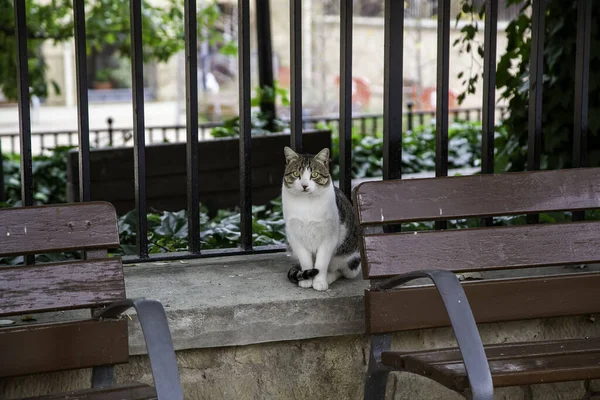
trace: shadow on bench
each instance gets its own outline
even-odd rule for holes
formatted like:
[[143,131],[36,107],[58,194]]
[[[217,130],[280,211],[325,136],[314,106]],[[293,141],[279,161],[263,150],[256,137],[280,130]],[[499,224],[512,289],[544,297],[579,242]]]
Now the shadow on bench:
[[[49,323],[20,323],[0,329],[0,353],[6,362],[0,363],[0,377],[93,367],[91,390],[41,397],[45,399],[117,399],[138,400],[143,399],[182,400],[183,396],[173,345],[165,313],[161,304],[154,300],[126,299],[123,268],[120,258],[108,258],[107,249],[119,246],[116,212],[110,203],[82,203],[65,205],[0,209],[0,256],[30,255],[43,253],[84,250],[87,260],[44,264],[0,267],[0,318],[55,311],[79,309],[91,309],[90,319]],[[114,364],[127,363],[129,355],[127,319],[121,314],[131,307],[135,308],[143,331],[151,364],[155,387],[139,384],[114,386]]]
[[[478,400],[493,399],[493,387],[525,385],[600,378],[600,337],[483,346],[475,323],[518,320],[587,314],[600,312],[600,273],[567,273],[558,275],[487,280],[461,284],[454,273],[561,265],[577,265],[600,261],[600,222],[574,222],[570,223],[401,233],[368,233],[366,228],[361,241],[362,264],[365,279],[377,280],[386,279],[365,292],[367,332],[372,335],[369,366],[365,388],[365,399],[384,399],[388,373],[393,370],[402,370],[426,376],[467,397]],[[573,169],[567,170],[456,177],[447,178],[372,182],[361,184],[354,192],[355,208],[363,228],[418,221],[436,221],[476,217],[485,217],[600,208],[600,169]],[[414,352],[397,352],[390,349],[390,332],[452,326],[459,348]],[[417,278],[430,278],[435,286],[396,287]]]

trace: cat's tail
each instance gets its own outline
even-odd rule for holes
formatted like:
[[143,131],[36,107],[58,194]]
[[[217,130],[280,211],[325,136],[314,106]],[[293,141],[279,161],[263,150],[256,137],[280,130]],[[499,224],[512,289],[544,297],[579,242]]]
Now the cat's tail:
[[297,264],[291,267],[287,275],[289,280],[293,283],[297,283],[302,280],[311,279],[319,273],[319,270],[317,269],[302,270],[300,265]]

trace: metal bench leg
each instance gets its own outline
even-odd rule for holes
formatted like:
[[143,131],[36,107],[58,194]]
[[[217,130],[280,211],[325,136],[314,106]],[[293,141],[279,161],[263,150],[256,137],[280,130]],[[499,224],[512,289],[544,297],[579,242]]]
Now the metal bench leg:
[[600,392],[596,391],[594,391],[591,387],[591,383],[589,380],[585,380],[587,381],[584,381],[584,386],[586,390],[586,392],[582,398],[581,400],[600,400]]
[[91,382],[92,388],[104,387],[113,385],[115,376],[114,371],[114,366],[110,365],[106,366],[102,366],[94,367],[92,371],[92,375]]
[[150,360],[155,386],[159,400],[184,400],[175,353],[166,315],[163,307],[159,301],[147,299],[128,299],[118,301],[95,313],[95,318],[109,318],[117,316],[133,306],[136,310],[139,322],[141,326]]
[[364,400],[384,400],[388,376],[389,375],[390,369],[381,364],[381,354],[386,351],[390,351],[391,347],[391,335],[387,334],[381,335],[372,335],[371,337],[369,361],[368,362],[368,368],[364,391]]

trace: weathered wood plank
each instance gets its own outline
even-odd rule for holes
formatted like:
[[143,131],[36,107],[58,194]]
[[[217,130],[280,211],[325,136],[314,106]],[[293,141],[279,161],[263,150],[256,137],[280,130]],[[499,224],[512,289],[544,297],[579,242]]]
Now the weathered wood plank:
[[457,272],[480,270],[517,268],[524,267],[578,264],[600,262],[600,222],[592,222],[557,224],[534,225],[409,233],[364,235],[362,240],[363,268],[367,278],[381,278],[412,271],[435,269],[451,270]]
[[[531,357],[536,358],[540,357],[567,354],[571,355],[592,352],[600,352],[600,338],[585,338],[583,339],[570,339],[546,341],[509,343],[486,345],[485,352],[488,360],[503,360],[507,359]],[[398,352],[394,352],[384,353],[383,357],[390,361],[394,357],[401,356],[405,361],[406,365],[411,364],[409,360],[421,363],[425,363],[436,364],[462,362],[463,358],[458,348],[432,349],[433,350],[406,353]]]
[[40,253],[51,251],[66,251],[88,249],[113,248],[119,246],[119,240],[116,214],[114,208],[110,203],[102,202],[89,202],[75,205],[71,204],[31,207],[9,208],[0,209],[0,256],[22,255]]
[[[495,387],[512,386],[600,378],[600,350],[598,350],[597,341],[590,341],[586,345],[585,341],[578,340],[577,351],[561,350],[571,348],[570,340],[565,340],[548,343],[496,345],[492,351],[489,346],[485,346],[486,354],[499,353],[499,357],[487,356],[493,381]],[[386,352],[382,354],[382,363],[394,368],[406,370],[429,377],[454,390],[461,391],[468,389],[468,382],[464,365],[462,359],[447,361],[431,361],[436,357],[433,351],[428,353],[416,353]],[[519,348],[525,355],[510,355],[515,347]],[[542,349],[546,349],[549,353],[543,353]],[[525,350],[529,345],[531,351]]]
[[[597,292],[600,285],[600,274],[596,273],[574,274],[529,278],[469,282],[462,284],[475,318],[478,323],[518,320],[598,313],[600,309],[600,297]],[[367,331],[371,334],[407,330],[450,326],[450,322],[438,292],[433,286],[403,288],[385,291],[365,291]]]
[[103,365],[124,363],[128,361],[128,342],[127,319],[98,321],[92,320],[62,323],[38,325],[28,325],[6,328],[0,328],[0,353],[3,359],[9,362],[0,362],[0,377],[4,377],[51,371],[55,371],[90,367],[98,365]]
[[569,210],[578,210],[600,208],[600,168],[589,168],[517,173],[507,173],[496,175],[480,175],[427,179],[394,180],[362,183],[355,191],[355,205],[361,225],[376,225],[391,223],[521,214]]
[[[530,358],[519,358],[489,362],[493,382],[495,387],[513,386],[556,382],[584,380],[600,378],[600,351],[582,354],[570,355],[558,355],[546,357]],[[451,363],[447,364],[434,365],[432,369],[451,378],[456,382],[462,381],[466,385],[466,373],[463,363]]]
[[113,258],[76,262],[43,264],[32,266],[24,266],[0,268],[0,316],[15,315],[19,314],[80,308],[91,308],[125,298],[125,288],[122,264],[120,258]]

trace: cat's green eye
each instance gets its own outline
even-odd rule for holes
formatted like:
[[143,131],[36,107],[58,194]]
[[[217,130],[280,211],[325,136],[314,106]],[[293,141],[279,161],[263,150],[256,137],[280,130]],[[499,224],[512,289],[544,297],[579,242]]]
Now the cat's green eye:
[[311,177],[313,178],[317,178],[319,175],[319,173],[317,172],[312,172]]
[[297,178],[297,177],[301,176],[300,175],[299,171],[294,171],[292,175]]

